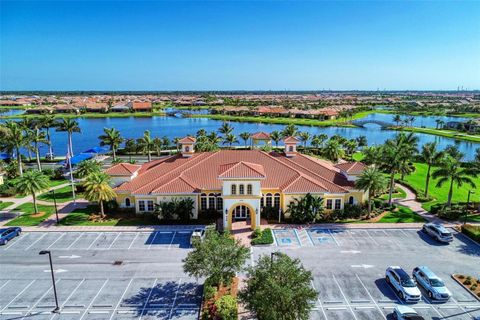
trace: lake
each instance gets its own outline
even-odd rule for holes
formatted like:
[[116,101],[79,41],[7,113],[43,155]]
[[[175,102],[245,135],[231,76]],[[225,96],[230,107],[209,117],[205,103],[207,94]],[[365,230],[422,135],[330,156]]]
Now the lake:
[[[102,134],[104,127],[114,127],[121,132],[122,136],[126,138],[140,138],[145,130],[150,130],[152,135],[161,137],[166,136],[170,138],[194,135],[198,130],[203,128],[207,131],[217,131],[222,121],[203,118],[183,118],[157,116],[153,117],[103,118],[77,118],[83,133],[73,135],[74,154],[86,150],[99,144],[98,136]],[[369,146],[381,144],[386,140],[394,137],[398,132],[391,130],[382,130],[378,125],[369,124],[362,128],[325,127],[298,126],[300,131],[309,131],[312,135],[324,133],[330,136],[337,134],[349,139],[358,137],[363,135],[367,137]],[[437,141],[441,149],[449,145],[455,144],[466,155],[465,160],[473,159],[475,149],[480,147],[480,143],[476,143],[464,141],[457,141],[449,138],[417,133],[421,145],[428,142]],[[253,133],[259,131],[269,132],[283,129],[285,125],[231,122],[236,136],[245,131]],[[67,144],[67,134],[63,132],[56,132],[52,129],[52,137],[55,155],[60,156],[66,154]],[[377,114],[368,117],[376,116],[385,121],[391,121],[391,115]],[[42,146],[42,156],[47,151],[47,147]],[[241,146],[244,142],[239,139]]]

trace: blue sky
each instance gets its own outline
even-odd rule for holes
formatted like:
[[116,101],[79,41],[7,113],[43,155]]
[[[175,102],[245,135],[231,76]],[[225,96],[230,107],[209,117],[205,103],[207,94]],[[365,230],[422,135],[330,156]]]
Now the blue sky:
[[480,2],[440,1],[413,2],[311,1],[214,1],[210,2],[196,1],[129,1],[125,2],[109,1],[50,1],[0,1],[0,90],[303,90],[340,90],[455,89],[459,86],[470,89],[480,89]]

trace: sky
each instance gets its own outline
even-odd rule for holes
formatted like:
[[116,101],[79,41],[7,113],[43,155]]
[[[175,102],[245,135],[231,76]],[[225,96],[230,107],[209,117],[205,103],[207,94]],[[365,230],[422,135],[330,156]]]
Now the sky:
[[0,90],[456,90],[459,86],[465,89],[480,89],[480,1],[372,1],[209,1],[51,1],[0,1]]

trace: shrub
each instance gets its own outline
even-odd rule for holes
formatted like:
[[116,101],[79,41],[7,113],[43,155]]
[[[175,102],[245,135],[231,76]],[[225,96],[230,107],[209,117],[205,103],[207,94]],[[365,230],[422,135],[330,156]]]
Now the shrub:
[[477,289],[477,285],[476,284],[472,284],[474,285],[471,285],[470,289],[473,291],[475,291]]
[[56,180],[63,180],[64,178],[64,171],[62,167],[60,167],[55,169],[51,177],[51,179]]
[[226,320],[236,320],[237,318],[237,299],[230,295],[225,295],[218,299],[215,303],[215,307],[217,308],[216,313],[221,319]]
[[480,242],[480,226],[470,225],[466,224],[468,225],[462,225],[462,230],[461,228],[462,233],[466,235],[472,239],[478,242]]
[[209,285],[204,285],[204,296],[205,300],[209,300],[214,298],[217,292],[217,291],[216,287]]
[[344,218],[355,218],[355,219],[359,218],[364,214],[366,210],[361,205],[355,204],[345,204],[344,208],[344,212],[343,214]]
[[466,277],[463,275],[459,275],[458,277],[459,279],[463,279]]
[[428,202],[433,200],[434,198],[429,196],[427,197],[421,196],[417,196],[416,199],[419,202]]
[[471,285],[471,280],[467,279],[466,278],[463,282],[464,285]]
[[253,233],[254,235],[257,230],[259,230],[260,231],[260,234],[256,237],[252,237],[251,245],[264,245],[273,244],[274,241],[272,232],[270,228],[266,228],[265,230],[261,231],[260,230],[261,229],[256,229]]

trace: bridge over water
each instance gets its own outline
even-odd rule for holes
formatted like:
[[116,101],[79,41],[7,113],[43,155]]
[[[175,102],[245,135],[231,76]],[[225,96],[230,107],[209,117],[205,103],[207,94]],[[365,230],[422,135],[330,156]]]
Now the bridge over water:
[[367,124],[375,124],[381,126],[382,128],[383,129],[394,126],[394,125],[395,124],[384,121],[376,120],[369,120],[367,119],[363,120],[359,119],[361,120],[355,120],[351,121],[351,124],[361,127],[363,127]]

